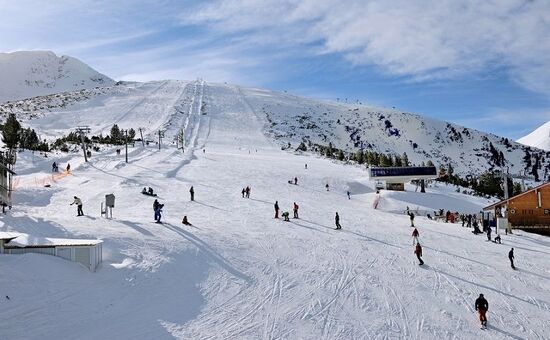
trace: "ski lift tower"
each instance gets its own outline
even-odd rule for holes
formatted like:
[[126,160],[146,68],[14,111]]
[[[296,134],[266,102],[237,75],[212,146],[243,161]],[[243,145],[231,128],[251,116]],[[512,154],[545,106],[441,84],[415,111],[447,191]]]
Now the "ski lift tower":
[[88,162],[87,155],[86,145],[85,140],[85,136],[88,132],[89,134],[91,130],[88,126],[80,126],[76,128],[76,131],[79,135],[81,139],[81,144],[84,154],[85,163],[86,162]]

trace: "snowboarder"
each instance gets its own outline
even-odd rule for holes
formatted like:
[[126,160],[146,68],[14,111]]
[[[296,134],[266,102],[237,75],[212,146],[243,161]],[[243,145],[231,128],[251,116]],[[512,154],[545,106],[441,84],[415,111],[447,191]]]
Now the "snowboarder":
[[508,256],[511,264],[511,268],[513,269],[517,269],[516,268],[514,264],[514,248],[510,248],[512,249],[510,250]]
[[494,240],[493,242],[496,243],[501,244],[501,239],[500,234],[497,234],[497,235]]
[[190,193],[190,200],[193,201],[194,201],[194,189],[192,185],[189,191]]
[[249,186],[247,186],[245,190],[246,196],[246,198],[250,198],[250,192],[251,190]]
[[76,196],[74,196],[74,201],[69,205],[72,205],[76,204],[77,206],[77,216],[81,216],[85,215],[83,213],[82,207],[83,205],[81,199]]
[[476,311],[478,311],[481,324],[482,328],[486,328],[487,324],[487,319],[486,314],[488,310],[488,303],[483,294],[480,294],[478,298],[476,299],[475,303],[475,307]]
[[350,195],[350,191],[347,191],[347,195],[348,199],[351,199]]
[[328,182],[325,186],[327,192],[328,190],[329,192],[329,186]]
[[68,163],[66,168],[66,172],[69,173],[70,173],[70,168],[71,170],[70,164]]
[[491,241],[491,234],[492,230],[490,226],[488,226],[487,229],[487,237],[488,241]]
[[411,227],[414,227],[414,220],[415,216],[413,212],[410,212],[409,215],[410,219]]
[[278,214],[279,216],[279,209],[280,211],[279,207],[278,202],[277,200],[274,205],[275,214],[274,218],[278,219],[279,218]]
[[417,244],[418,242],[419,233],[417,229],[415,228],[412,233],[413,243],[413,245]]
[[335,222],[336,228],[334,229],[339,230],[341,229],[340,221],[339,223],[340,219],[338,212],[336,212],[335,217]]
[[289,222],[290,221],[289,217],[289,213],[290,212],[286,211],[282,213],[282,217],[283,217],[285,222]]
[[247,189],[243,188],[241,194],[242,192],[242,198],[245,198],[246,190]]
[[422,249],[421,245],[417,242],[414,253],[419,261],[419,265],[423,265],[424,263],[425,262],[421,259],[422,253]]
[[297,185],[298,181],[297,177],[295,177],[294,180],[294,185]]
[[298,213],[299,206],[298,206],[295,201],[293,204],[293,218],[297,219],[299,218]]
[[186,215],[185,214],[182,220],[182,224],[187,225],[191,225],[193,224],[189,223]]

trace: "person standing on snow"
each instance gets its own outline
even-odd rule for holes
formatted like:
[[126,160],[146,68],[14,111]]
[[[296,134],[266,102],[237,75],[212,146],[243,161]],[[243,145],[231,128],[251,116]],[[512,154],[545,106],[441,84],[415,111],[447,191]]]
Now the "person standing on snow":
[[82,205],[83,206],[81,199],[76,196],[74,196],[74,201],[69,205],[73,205],[76,204],[77,206],[77,216],[81,216],[85,215],[83,213]]
[[58,171],[58,167],[56,162],[53,162],[52,167],[52,172],[56,172]]
[[294,180],[294,185],[297,185],[298,181],[297,177],[295,177]]
[[413,246],[414,245],[418,243],[419,231],[415,228],[412,233],[413,242]]
[[164,208],[164,204],[161,204],[159,202],[155,211],[155,215],[156,221],[154,222],[158,223],[161,223],[162,211],[163,206]]
[[245,198],[246,189],[244,188],[243,187],[241,194],[242,192],[242,198]]
[[508,256],[511,264],[511,268],[513,269],[517,269],[516,268],[514,264],[514,248],[510,248],[512,249],[510,250]]
[[279,207],[278,202],[277,200],[274,205],[275,214],[274,218],[278,219],[279,218],[278,214],[279,216],[279,209],[280,211]]
[[296,203],[295,201],[293,204],[293,218],[297,219],[299,218],[298,211],[299,207]]
[[156,198],[153,204],[154,216],[154,220],[157,221],[158,219],[158,211],[159,203],[157,199]]
[[245,190],[246,196],[246,198],[250,198],[250,192],[251,190],[249,186],[247,186]]
[[329,192],[329,186],[328,182],[325,186],[327,192],[328,190]]
[[488,226],[487,229],[487,237],[488,241],[491,241],[491,234],[492,230],[490,226]]
[[351,199],[350,195],[350,191],[347,191],[347,195],[348,199]]
[[419,261],[419,265],[423,265],[424,263],[425,262],[421,259],[422,255],[422,249],[421,245],[417,242],[414,253]]
[[335,222],[336,228],[334,229],[338,230],[342,229],[340,223],[340,218],[338,212],[336,212],[335,217]]
[[414,227],[414,220],[415,216],[414,213],[410,212],[409,213],[410,220],[411,226],[412,227]]
[[193,201],[194,201],[194,189],[192,185],[189,191],[190,193],[190,200]]
[[475,304],[475,308],[477,312],[478,310],[479,316],[479,317],[482,327],[486,327],[487,325],[487,319],[486,314],[488,310],[488,303],[483,294],[480,294],[478,298],[476,299]]
[[70,171],[71,167],[69,163],[68,163],[66,168],[66,172],[69,173],[70,173]]
[[308,169],[307,163],[305,163],[305,169]]

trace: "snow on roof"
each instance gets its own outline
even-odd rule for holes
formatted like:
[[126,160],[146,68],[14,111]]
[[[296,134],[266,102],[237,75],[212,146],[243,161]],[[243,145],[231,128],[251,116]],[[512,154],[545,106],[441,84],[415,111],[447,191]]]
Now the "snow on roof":
[[8,240],[13,239],[19,236],[20,235],[19,233],[9,232],[0,232],[0,240]]
[[[102,240],[94,239],[66,239],[60,238],[38,237],[26,234],[20,233],[12,233],[0,232],[0,239],[12,239],[8,244],[9,246],[20,247],[29,247],[50,246],[48,247],[57,246],[87,246],[96,245],[103,242]],[[3,238],[5,234],[7,238]]]

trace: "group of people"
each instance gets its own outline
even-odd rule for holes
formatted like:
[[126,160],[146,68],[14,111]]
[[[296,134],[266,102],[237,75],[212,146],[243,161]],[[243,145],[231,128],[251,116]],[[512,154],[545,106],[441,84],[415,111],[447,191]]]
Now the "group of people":
[[250,198],[250,195],[251,189],[248,185],[247,187],[242,189],[241,193],[243,198]]
[[[54,161],[52,164],[52,172],[59,172],[59,165],[58,163]],[[67,173],[70,173],[71,168],[70,163],[67,163],[66,169],[65,169]]]

